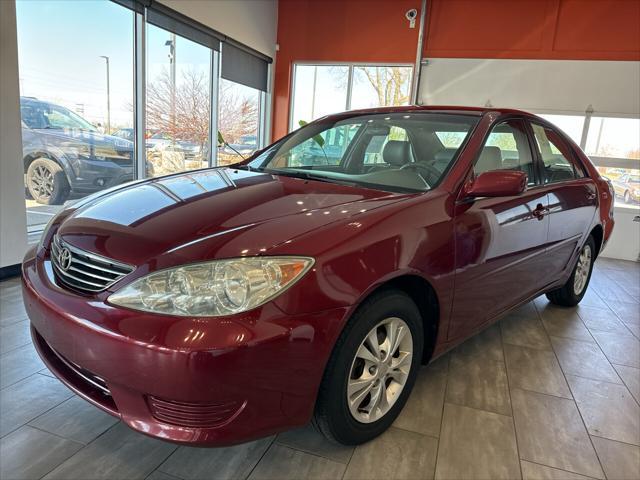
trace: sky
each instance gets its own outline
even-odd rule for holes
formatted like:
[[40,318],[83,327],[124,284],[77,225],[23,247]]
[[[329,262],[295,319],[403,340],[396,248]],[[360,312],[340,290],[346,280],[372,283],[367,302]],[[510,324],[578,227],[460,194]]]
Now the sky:
[[[93,123],[105,124],[107,107],[106,62],[101,55],[109,56],[110,70],[111,121],[113,127],[131,127],[133,123],[132,109],[134,86],[134,14],[130,10],[106,0],[17,0],[17,17],[20,81],[21,95],[34,97],[62,105],[78,113]],[[149,83],[164,69],[169,69],[169,47],[164,43],[172,37],[168,32],[152,25],[147,25],[147,73]],[[176,44],[177,74],[178,80],[183,69],[210,70],[211,50],[186,39],[178,37]]]

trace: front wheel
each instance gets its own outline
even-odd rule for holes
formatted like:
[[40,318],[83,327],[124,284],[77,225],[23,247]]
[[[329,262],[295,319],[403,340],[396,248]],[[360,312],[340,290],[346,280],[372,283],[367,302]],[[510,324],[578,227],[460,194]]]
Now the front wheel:
[[625,191],[624,194],[624,202],[628,204],[631,203],[630,193],[629,191]]
[[65,174],[60,165],[54,161],[48,158],[39,158],[32,161],[27,170],[26,178],[27,188],[32,198],[39,203],[45,205],[54,205],[63,204],[69,196],[70,187]]
[[319,392],[313,421],[315,426],[330,440],[349,445],[364,443],[383,433],[394,421],[402,409],[413,387],[421,362],[424,342],[422,318],[416,305],[403,291],[387,290],[374,295],[361,306],[348,322],[336,345],[326,368]]
[[585,294],[589,283],[593,268],[593,263],[596,254],[595,243],[592,236],[590,235],[581,250],[573,271],[567,282],[560,288],[547,293],[546,296],[552,303],[562,306],[572,307],[576,305],[581,301]]

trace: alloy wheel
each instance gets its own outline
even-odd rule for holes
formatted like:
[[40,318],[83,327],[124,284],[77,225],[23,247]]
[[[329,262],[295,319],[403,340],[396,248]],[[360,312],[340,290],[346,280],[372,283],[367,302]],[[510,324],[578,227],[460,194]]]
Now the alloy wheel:
[[590,271],[592,254],[590,245],[585,245],[581,251],[578,260],[574,277],[574,292],[576,295],[580,295],[584,289],[587,283]]
[[49,198],[53,195],[54,189],[54,175],[49,169],[42,165],[39,165],[34,169],[30,179],[32,190],[37,196],[44,199]]
[[347,401],[352,417],[362,423],[372,423],[386,415],[399,397],[407,382],[412,364],[413,348],[413,340],[411,332],[404,320],[396,317],[391,317],[382,321],[369,332],[359,347],[352,362],[347,388]]

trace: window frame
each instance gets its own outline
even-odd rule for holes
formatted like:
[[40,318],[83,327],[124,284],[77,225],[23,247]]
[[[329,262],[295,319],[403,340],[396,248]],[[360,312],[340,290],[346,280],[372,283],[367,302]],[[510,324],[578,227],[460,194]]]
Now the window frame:
[[[293,62],[290,76],[291,84],[289,95],[288,129],[289,133],[298,129],[299,127],[293,124],[294,103],[296,94],[296,70],[298,66],[306,66],[329,67],[333,66],[340,67],[348,67],[347,88],[344,111],[351,111],[354,71],[355,67],[406,67],[411,68],[411,77],[409,85],[409,91],[411,92],[413,88],[415,65],[411,63],[385,62],[364,62],[324,61],[302,61],[300,62]],[[313,121],[315,119],[310,119],[309,122]]]
[[483,139],[480,147],[472,163],[470,174],[475,177],[474,167],[479,160],[483,148],[486,146],[490,136],[494,131],[494,129],[503,124],[516,121],[521,123],[530,153],[532,161],[534,177],[534,181],[530,186],[528,182],[524,191],[543,186],[539,162],[539,158],[534,153],[534,146],[532,142],[536,140],[532,137],[531,128],[527,121],[528,119],[519,115],[511,115],[507,116],[503,116],[496,119],[487,131]]
[[[586,178],[590,178],[588,171],[582,164],[577,155],[574,148],[566,138],[562,131],[548,122],[540,121],[536,119],[529,118],[525,120],[529,132],[531,148],[535,153],[538,165],[537,170],[537,174],[539,178],[539,185],[544,186],[560,184],[582,180]],[[533,125],[538,125],[544,129],[548,129],[554,132],[560,139],[571,153],[571,158],[566,159],[572,167],[574,178],[555,182],[544,183],[545,166],[543,157],[537,142]],[[578,177],[578,171],[582,172],[582,176]],[[566,157],[561,152],[564,159]]]

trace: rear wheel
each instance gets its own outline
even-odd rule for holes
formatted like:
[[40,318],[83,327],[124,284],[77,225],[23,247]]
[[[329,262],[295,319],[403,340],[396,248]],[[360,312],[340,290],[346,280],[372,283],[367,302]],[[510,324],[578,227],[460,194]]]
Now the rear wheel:
[[344,444],[354,445],[369,441],[382,433],[391,425],[402,409],[413,387],[421,362],[424,341],[422,319],[414,302],[403,292],[396,290],[387,290],[374,295],[362,305],[348,322],[335,347],[326,369],[319,392],[313,421],[315,426],[329,439]]
[[39,158],[34,160],[29,164],[26,177],[27,189],[34,200],[41,204],[48,205],[53,205],[62,204],[68,198],[70,189],[66,176],[60,165],[54,161],[48,158]]
[[581,301],[585,294],[589,283],[593,268],[593,263],[596,254],[595,243],[592,236],[590,235],[581,250],[573,271],[567,282],[560,288],[547,293],[546,296],[552,303],[562,306],[575,306]]
[[625,203],[629,203],[631,202],[630,193],[628,190],[624,192],[624,201]]

